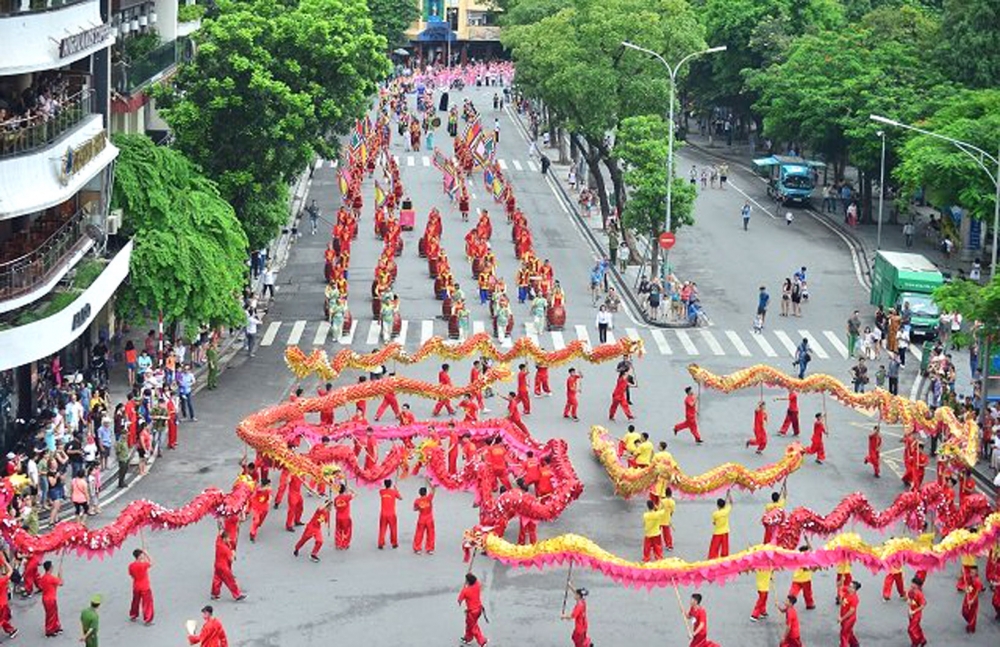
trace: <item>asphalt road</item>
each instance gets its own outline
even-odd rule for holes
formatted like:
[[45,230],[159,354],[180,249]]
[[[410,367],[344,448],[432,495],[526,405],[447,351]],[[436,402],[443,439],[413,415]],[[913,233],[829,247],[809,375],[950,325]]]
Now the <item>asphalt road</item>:
[[[670,330],[657,336],[620,314],[614,333],[640,335],[648,352],[638,363],[637,426],[666,441],[685,470],[697,473],[729,459],[755,467],[778,459],[787,440],[775,437],[763,458],[744,448],[758,393],[703,394],[701,421],[706,444],[669,434],[669,425],[683,417],[682,397],[689,363],[697,362],[721,374],[761,361],[791,371],[789,354],[778,331],[795,343],[805,329],[826,352],[809,367],[846,380],[848,365],[832,338],[842,339],[845,317],[867,301],[843,241],[823,225],[803,215],[790,226],[755,209],[749,232],[743,232],[739,214],[744,192],[765,206],[757,181],[734,171],[730,190],[704,191],[696,203],[696,226],[682,232],[672,258],[682,277],[696,280],[715,326],[682,337]],[[319,565],[290,555],[295,537],[281,528],[284,509],[272,513],[255,545],[242,536],[235,571],[250,597],[240,604],[224,599],[215,605],[234,645],[297,647],[332,644],[399,645],[454,645],[462,632],[462,615],[454,602],[466,567],[461,563],[460,532],[477,521],[470,496],[441,492],[436,501],[438,549],[434,556],[415,556],[408,548],[416,521],[410,507],[420,482],[402,482],[400,550],[376,550],[377,496],[363,491],[355,504],[355,543],[349,552],[334,552],[331,538]],[[223,376],[221,387],[196,401],[200,423],[181,426],[181,447],[95,521],[107,520],[129,500],[142,497],[175,507],[208,486],[228,487],[244,449],[232,432],[241,417],[284,398],[298,383],[284,367],[282,353],[290,341],[309,349],[318,341],[332,354],[338,343],[321,334],[323,233],[314,237],[305,232],[278,278],[278,293],[262,327],[263,345],[253,360],[241,355]],[[99,562],[66,557],[61,603],[67,634],[46,644],[76,644],[79,611],[94,592],[103,593],[101,638],[104,645],[178,645],[184,642],[184,625],[208,600],[215,527],[210,522],[176,533],[146,533],[155,563],[151,576],[159,613],[155,627],[127,623],[129,550]],[[641,555],[642,502],[619,500],[588,448],[589,424],[605,424],[614,368],[578,365],[585,375],[579,424],[561,419],[565,368],[551,371],[556,397],[539,400],[527,423],[537,438],[565,437],[575,468],[586,485],[583,496],[556,522],[538,528],[542,538],[570,531],[588,536],[615,553],[637,560]],[[506,114],[498,114],[503,132],[498,152],[531,223],[539,253],[550,260],[567,293],[569,318],[561,342],[596,335],[586,281],[593,257],[544,178],[528,164],[527,146]],[[441,335],[445,329],[424,262],[416,255],[416,243],[432,205],[444,214],[444,244],[466,292],[473,293],[472,277],[462,272],[464,226],[443,195],[438,171],[396,142],[403,178],[418,214],[417,231],[407,234],[397,285],[407,326],[405,345],[413,350],[428,331]],[[899,428],[887,428],[885,477],[876,482],[862,462],[871,419],[829,403],[828,461],[822,467],[809,462],[789,480],[790,502],[826,513],[849,492],[864,491],[878,508],[886,506],[902,489],[892,472]],[[513,571],[480,556],[473,569],[484,579],[490,645],[569,645],[571,625],[558,619],[566,571]],[[589,589],[591,635],[597,645],[687,645],[674,590],[627,590],[597,575],[578,570],[573,581]],[[747,619],[756,596],[752,574],[722,586],[704,586],[711,638],[725,645],[778,645],[783,630],[778,618],[752,625]],[[933,644],[996,645],[1000,631],[983,608],[979,633],[970,638],[964,632],[952,569],[929,578],[924,626]],[[906,645],[904,604],[880,601],[881,577],[855,572],[863,586],[858,634],[863,645]],[[370,313],[367,296],[380,243],[374,239],[368,206],[350,270],[351,307],[359,324],[350,342],[359,351],[369,350]],[[706,556],[713,500],[682,500],[675,516],[675,555],[692,560]],[[835,645],[834,573],[816,573],[817,611],[801,611],[805,645]],[[732,521],[733,551],[761,540],[759,519],[768,492],[737,495]],[[811,298],[800,321],[776,317],[780,280],[805,263],[809,269]],[[494,249],[507,284],[513,286],[516,263],[501,213],[476,185],[474,207],[494,209]],[[41,603],[13,600],[13,617],[26,644],[41,644]],[[311,192],[323,213],[333,215],[338,199],[334,170],[327,163],[315,172]],[[749,332],[760,284],[767,285],[775,300],[764,337],[771,353]],[[783,415],[781,392],[765,391],[774,433]],[[489,127],[494,119],[487,90],[470,90]],[[429,361],[399,373],[434,381],[438,363]],[[803,424],[824,407],[822,397],[801,397]],[[777,574],[772,597],[784,595],[791,577]],[[468,380],[469,360],[453,366],[456,383]],[[429,416],[431,404],[410,399],[418,419]],[[555,349],[561,340],[543,332],[541,343]],[[443,126],[436,135],[439,148],[450,150]],[[486,322],[486,308],[475,304],[472,318]],[[526,306],[514,306],[518,325],[525,320]],[[697,155],[685,150],[682,158],[701,164]],[[357,379],[349,373],[336,382],[341,386]],[[611,426],[617,435],[625,431],[621,422]],[[307,515],[318,501],[306,498]],[[312,394],[315,379],[301,383]],[[881,536],[858,528],[870,540]]]

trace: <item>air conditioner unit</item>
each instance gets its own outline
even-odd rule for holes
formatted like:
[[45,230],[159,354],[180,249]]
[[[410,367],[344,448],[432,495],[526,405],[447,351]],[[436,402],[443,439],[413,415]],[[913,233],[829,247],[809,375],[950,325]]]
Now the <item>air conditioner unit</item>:
[[109,235],[116,235],[122,223],[123,215],[123,209],[115,209],[110,212],[106,220],[105,232]]

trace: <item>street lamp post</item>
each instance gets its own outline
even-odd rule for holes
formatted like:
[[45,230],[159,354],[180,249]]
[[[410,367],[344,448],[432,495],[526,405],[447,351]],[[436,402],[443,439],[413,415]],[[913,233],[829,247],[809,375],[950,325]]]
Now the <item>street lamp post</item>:
[[[993,238],[991,254],[991,279],[996,275],[997,267],[998,237],[1000,230],[1000,150],[995,158],[984,150],[967,142],[953,138],[881,116],[872,114],[869,119],[880,123],[913,131],[924,135],[951,143],[975,161],[995,185],[995,195],[993,233]],[[986,162],[990,162],[990,166],[986,166]],[[990,167],[995,165],[995,171]]]
[[881,139],[880,183],[880,190],[878,210],[877,237],[877,250],[881,250],[881,239],[883,216],[883,208],[885,192],[885,164],[886,142],[886,132],[881,130],[876,133]]
[[688,54],[672,66],[658,53],[624,40],[622,45],[627,48],[647,54],[658,60],[667,69],[669,82],[668,139],[666,202],[665,231],[671,231],[672,219],[673,144],[674,138],[674,112],[676,81],[676,76],[683,64],[696,57],[706,54],[724,51],[728,48],[723,46],[709,48]]

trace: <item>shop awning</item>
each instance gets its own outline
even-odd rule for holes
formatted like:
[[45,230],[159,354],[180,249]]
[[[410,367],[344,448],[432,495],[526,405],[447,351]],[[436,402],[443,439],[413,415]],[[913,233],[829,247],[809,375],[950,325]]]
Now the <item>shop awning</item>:
[[457,40],[457,36],[451,28],[449,23],[439,19],[437,20],[430,20],[427,24],[426,28],[417,35],[417,41],[422,42],[445,42],[449,41],[453,42]]

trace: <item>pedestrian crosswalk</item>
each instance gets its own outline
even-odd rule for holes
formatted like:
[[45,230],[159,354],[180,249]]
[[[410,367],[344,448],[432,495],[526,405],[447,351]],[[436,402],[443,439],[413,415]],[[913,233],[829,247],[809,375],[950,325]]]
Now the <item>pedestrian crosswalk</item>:
[[[531,160],[509,160],[498,157],[497,162],[501,170],[506,171],[511,170],[522,173],[527,172],[539,172],[540,168],[536,162]],[[418,166],[429,167],[433,164],[431,155],[420,153],[416,153],[405,153],[401,155],[394,155],[397,163],[401,166],[414,167]],[[337,169],[339,165],[338,159],[332,160],[321,160],[316,163],[316,168],[320,168],[324,166],[331,169]]]
[[[771,358],[794,357],[796,349],[802,339],[808,340],[811,353],[815,359],[848,358],[847,347],[833,331],[823,330],[816,333],[806,330],[765,330],[759,334],[747,331],[694,328],[680,329],[628,328],[607,331],[607,343],[613,343],[622,336],[643,341],[647,354],[696,358],[705,357]],[[378,321],[355,319],[349,331],[337,338],[327,321],[291,320],[269,322],[260,341],[260,347],[299,345],[330,347],[357,345],[376,346],[382,343],[381,327]],[[536,330],[533,320],[516,325],[512,337],[527,337],[547,350],[560,350],[577,339],[590,349],[598,342],[597,331],[580,324],[568,325],[562,330]],[[398,336],[393,339],[414,350],[435,335],[447,338],[447,324],[441,319],[412,321],[402,319]],[[472,333],[492,332],[492,324],[474,319]],[[502,345],[509,348],[513,342],[508,338]]]

